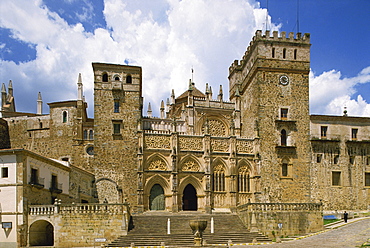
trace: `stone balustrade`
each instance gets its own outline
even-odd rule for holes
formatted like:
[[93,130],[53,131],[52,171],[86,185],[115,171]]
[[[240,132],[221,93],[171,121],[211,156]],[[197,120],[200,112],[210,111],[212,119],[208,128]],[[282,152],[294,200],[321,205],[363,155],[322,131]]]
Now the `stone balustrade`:
[[29,207],[29,211],[30,215],[47,215],[62,214],[60,215],[75,213],[81,214],[104,213],[116,214],[129,213],[129,208],[128,204],[59,204],[54,205],[33,205]]
[[249,203],[242,205],[238,206],[238,210],[239,212],[250,211],[322,211],[322,204],[320,203]]
[[33,205],[29,207],[29,214],[32,215],[53,215],[56,211],[56,206],[54,205]]

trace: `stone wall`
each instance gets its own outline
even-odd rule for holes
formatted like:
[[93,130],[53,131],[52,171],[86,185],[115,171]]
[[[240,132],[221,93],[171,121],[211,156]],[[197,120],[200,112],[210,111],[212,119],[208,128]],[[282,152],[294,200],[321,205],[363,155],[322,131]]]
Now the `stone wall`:
[[[244,223],[250,231],[257,231],[272,238],[283,235],[284,236],[289,236],[302,235],[323,230],[323,224],[322,205],[313,203],[251,203],[238,207],[238,214]],[[278,223],[282,223],[282,227],[280,230]]]
[[[107,242],[111,242],[121,235],[126,235],[128,230],[128,224],[130,216],[128,205],[122,204],[61,204],[63,205],[39,206],[31,206],[30,210],[29,219],[30,226],[37,221],[41,220],[49,222],[54,226],[54,247],[73,247],[77,246],[82,247],[89,246],[93,246],[95,238],[105,238]],[[30,227],[30,232],[36,232],[39,230],[34,230]],[[95,245],[100,245],[100,243]]]
[[9,134],[8,125],[6,121],[4,119],[0,119],[0,149],[6,149],[11,147]]

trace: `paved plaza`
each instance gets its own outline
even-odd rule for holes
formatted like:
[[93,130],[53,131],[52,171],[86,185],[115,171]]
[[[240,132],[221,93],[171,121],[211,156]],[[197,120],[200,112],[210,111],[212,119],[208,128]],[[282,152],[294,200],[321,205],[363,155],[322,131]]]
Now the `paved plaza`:
[[278,247],[290,248],[305,247],[328,247],[343,248],[360,247],[364,243],[370,238],[370,218],[365,218],[358,220],[351,220],[346,224],[341,223],[339,224],[331,230],[328,230],[318,234],[312,236],[297,240],[283,242],[278,244],[277,243],[260,245],[246,246],[233,246],[236,247],[269,247],[273,248]]

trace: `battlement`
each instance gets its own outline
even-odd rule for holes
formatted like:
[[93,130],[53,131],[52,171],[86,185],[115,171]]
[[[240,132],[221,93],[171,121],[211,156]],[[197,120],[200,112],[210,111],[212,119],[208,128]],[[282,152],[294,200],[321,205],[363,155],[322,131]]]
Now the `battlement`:
[[[280,36],[278,31],[273,31],[271,37],[271,32],[268,30],[263,34],[261,30],[257,30],[252,40],[246,50],[241,60],[234,60],[229,69],[230,76],[235,70],[241,70],[243,66],[249,64],[249,67],[251,67],[250,61],[255,61],[254,57],[251,56],[258,56],[253,54],[254,48],[259,44],[269,44],[269,49],[258,50],[259,56],[263,56],[265,58],[277,59],[290,60],[305,60],[309,57],[303,56],[302,57],[302,53],[297,52],[298,48],[302,48],[302,44],[308,47],[310,46],[310,34],[306,33],[302,35],[302,33],[297,33],[291,32],[287,35],[285,31],[281,31]],[[287,51],[286,49],[293,47],[294,51]],[[277,46],[272,45],[273,43]]]

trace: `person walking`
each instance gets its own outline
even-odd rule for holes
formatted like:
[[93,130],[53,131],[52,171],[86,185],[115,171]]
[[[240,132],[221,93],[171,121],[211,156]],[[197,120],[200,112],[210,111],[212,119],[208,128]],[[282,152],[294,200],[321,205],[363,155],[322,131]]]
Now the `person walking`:
[[348,214],[345,210],[344,212],[343,217],[344,218],[344,222],[347,223],[348,218]]

